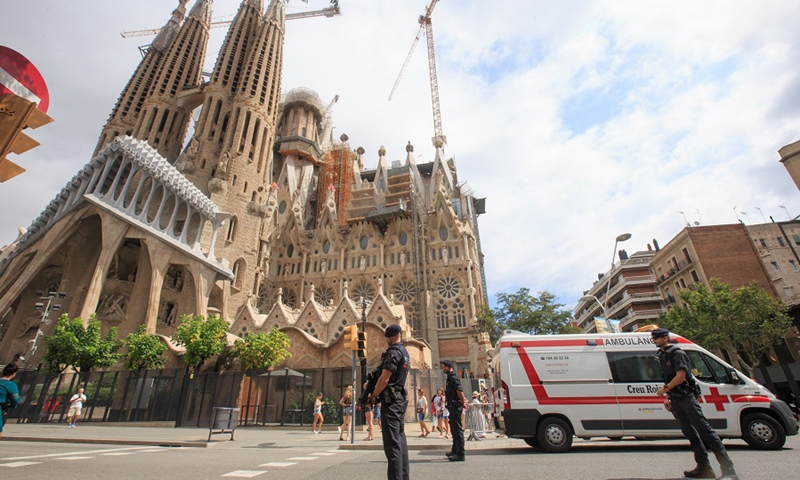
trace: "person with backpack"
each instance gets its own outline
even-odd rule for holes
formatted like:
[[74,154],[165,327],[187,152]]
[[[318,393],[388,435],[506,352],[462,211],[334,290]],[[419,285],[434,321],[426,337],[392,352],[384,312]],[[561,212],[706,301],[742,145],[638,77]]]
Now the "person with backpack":
[[0,377],[0,409],[2,409],[2,414],[0,414],[0,437],[2,437],[3,426],[6,417],[11,409],[16,407],[20,401],[19,390],[17,384],[11,380],[16,376],[18,370],[18,366],[12,363],[5,366]]
[[667,396],[664,405],[673,415],[679,423],[682,432],[689,441],[697,465],[693,470],[684,471],[685,476],[691,478],[714,479],[715,474],[710,464],[706,447],[712,450],[721,466],[722,474],[719,480],[738,480],[733,463],[719,437],[707,421],[698,402],[699,388],[692,375],[690,362],[686,353],[675,345],[670,345],[668,329],[658,328],[651,332],[653,342],[659,351],[656,355],[665,384],[657,392],[658,396]]

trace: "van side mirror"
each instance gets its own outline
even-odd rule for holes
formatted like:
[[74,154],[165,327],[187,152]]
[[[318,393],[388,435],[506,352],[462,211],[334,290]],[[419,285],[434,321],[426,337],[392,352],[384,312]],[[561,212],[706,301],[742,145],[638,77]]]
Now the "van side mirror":
[[731,383],[734,384],[744,384],[745,382],[739,377],[738,372],[733,369],[729,369],[729,375],[731,379]]

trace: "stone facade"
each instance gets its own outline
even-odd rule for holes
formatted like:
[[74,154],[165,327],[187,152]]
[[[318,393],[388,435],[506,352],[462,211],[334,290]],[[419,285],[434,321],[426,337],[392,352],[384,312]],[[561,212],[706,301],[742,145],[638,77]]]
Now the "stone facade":
[[[488,371],[488,339],[476,331],[476,310],[487,301],[477,223],[484,202],[458,181],[456,165],[437,144],[433,161],[418,164],[409,141],[404,161],[388,161],[385,148],[379,150],[375,169],[365,168],[366,151],[352,148],[346,135],[333,140],[330,110],[314,91],[300,87],[281,96],[285,11],[282,1],[244,0],[230,27],[209,81],[203,84],[200,74],[208,36],[211,0],[198,0],[185,20],[186,0],[182,0],[155,40],[122,93],[100,137],[94,157],[19,240],[0,254],[0,320],[10,334],[0,337],[0,363],[26,351],[39,320],[33,309],[36,290],[69,292],[61,311],[84,319],[96,311],[105,326],[118,325],[123,336],[143,323],[168,342],[180,314],[220,314],[231,323],[233,335],[240,336],[277,327],[290,334],[293,355],[286,365],[293,368],[350,365],[340,338],[344,326],[366,319],[372,365],[385,347],[381,333],[391,322],[402,325],[415,368],[429,368],[445,357],[480,375]],[[184,139],[193,108],[202,106],[192,138]]]

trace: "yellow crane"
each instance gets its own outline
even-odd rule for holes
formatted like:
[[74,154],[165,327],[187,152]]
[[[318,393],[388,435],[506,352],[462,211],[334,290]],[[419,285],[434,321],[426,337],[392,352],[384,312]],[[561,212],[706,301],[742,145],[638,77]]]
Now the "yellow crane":
[[399,84],[422,33],[425,33],[427,44],[429,73],[434,126],[434,135],[433,140],[434,146],[446,145],[446,138],[443,134],[440,103],[439,96],[433,32],[431,17],[433,10],[440,0],[431,0],[430,5],[425,9],[425,13],[418,18],[420,28],[413,42],[410,50],[401,69],[396,81],[389,96],[389,100],[391,100]]
[[[286,20],[292,20],[323,16],[330,18],[336,15],[340,15],[340,8],[337,6],[333,6],[324,9],[286,14]],[[122,32],[121,36],[125,38],[154,35],[158,34],[162,28],[156,28],[154,29],[148,29]],[[216,28],[227,27],[233,22],[229,20],[227,21],[218,21],[210,23],[210,28]]]

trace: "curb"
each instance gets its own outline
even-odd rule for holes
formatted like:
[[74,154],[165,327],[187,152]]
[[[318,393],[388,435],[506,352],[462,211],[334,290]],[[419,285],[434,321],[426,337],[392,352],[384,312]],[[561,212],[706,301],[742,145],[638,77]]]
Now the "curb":
[[49,443],[70,443],[93,444],[118,445],[151,446],[174,447],[184,447],[207,448],[214,445],[204,441],[179,441],[145,440],[121,439],[108,438],[104,439],[92,438],[37,437],[30,437],[14,435],[3,435],[2,441],[36,442]]

